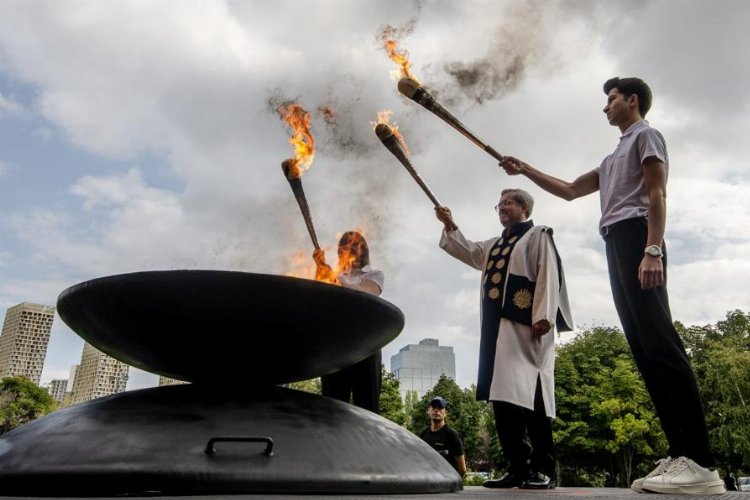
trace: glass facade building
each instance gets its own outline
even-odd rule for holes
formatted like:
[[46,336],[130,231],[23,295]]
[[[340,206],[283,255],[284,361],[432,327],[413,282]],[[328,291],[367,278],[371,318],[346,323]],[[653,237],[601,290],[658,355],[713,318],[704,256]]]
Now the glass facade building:
[[399,381],[402,399],[405,398],[407,392],[413,391],[420,398],[436,384],[442,374],[455,380],[455,356],[452,346],[440,346],[437,339],[426,338],[416,344],[410,344],[403,348],[396,354],[391,357],[390,364],[390,370]]

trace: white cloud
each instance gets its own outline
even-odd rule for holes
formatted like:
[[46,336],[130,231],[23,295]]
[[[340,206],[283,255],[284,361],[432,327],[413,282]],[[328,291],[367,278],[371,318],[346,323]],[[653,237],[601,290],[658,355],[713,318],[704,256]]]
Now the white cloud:
[[7,116],[17,115],[23,112],[23,106],[19,103],[11,98],[5,97],[1,91],[0,93],[0,118]]
[[[206,267],[282,274],[293,251],[311,252],[311,245],[279,163],[291,154],[285,129],[269,108],[269,97],[297,97],[311,111],[321,104],[333,105],[338,126],[331,129],[315,114],[312,127],[320,146],[314,166],[302,178],[321,244],[331,250],[339,231],[364,226],[371,245],[373,264],[387,272],[385,296],[407,313],[406,331],[385,351],[386,359],[404,345],[432,336],[455,344],[462,386],[474,378],[478,337],[477,273],[448,258],[437,246],[440,228],[429,201],[375,137],[369,124],[379,110],[391,107],[412,150],[412,162],[441,201],[450,207],[468,238],[487,239],[500,229],[492,208],[502,187],[525,187],[536,197],[535,222],[552,226],[565,266],[576,325],[617,324],[608,284],[602,243],[596,232],[599,208],[596,196],[567,203],[546,194],[522,178],[506,178],[492,158],[423,109],[400,96],[387,76],[392,67],[374,38],[384,24],[400,26],[416,17],[415,30],[404,40],[418,77],[451,102],[447,106],[478,136],[503,153],[513,154],[568,181],[596,166],[616,145],[619,133],[604,122],[602,82],[613,75],[642,74],[654,88],[655,102],[649,120],[667,136],[671,159],[667,237],[670,253],[670,287],[674,318],[714,323],[728,310],[749,304],[740,280],[731,278],[721,292],[705,292],[710,283],[689,274],[699,272],[748,281],[741,256],[749,244],[741,225],[748,217],[747,198],[747,99],[737,84],[748,70],[723,55],[746,58],[747,36],[741,22],[750,8],[739,2],[684,2],[676,15],[670,2],[594,2],[479,1],[406,4],[399,2],[323,2],[308,10],[297,2],[102,2],[5,2],[0,5],[0,70],[12,80],[28,83],[34,97],[33,108],[46,120],[31,127],[46,132],[48,146],[61,141],[93,158],[58,187],[59,196],[31,200],[35,209],[5,212],[0,267],[14,271],[1,290],[4,304],[38,295],[54,298],[53,290],[90,277],[142,269]],[[516,56],[527,64],[515,87],[505,89],[504,97],[479,104],[466,98],[444,70],[446,63],[485,60],[497,76]],[[121,171],[104,171],[96,158],[123,160],[130,166]],[[2,89],[0,111],[21,106]],[[0,176],[9,172],[9,165],[25,163],[9,159],[0,164]],[[52,157],[44,168],[72,168]],[[531,22],[538,28],[534,33],[516,29]],[[54,276],[46,286],[38,281],[44,273]],[[695,71],[696,59],[710,70]]]

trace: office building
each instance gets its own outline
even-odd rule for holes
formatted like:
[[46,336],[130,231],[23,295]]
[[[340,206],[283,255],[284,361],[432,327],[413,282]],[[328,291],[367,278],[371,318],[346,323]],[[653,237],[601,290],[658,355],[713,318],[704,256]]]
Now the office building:
[[47,388],[49,393],[51,397],[57,401],[62,403],[65,397],[68,381],[67,379],[53,379],[49,384]]
[[158,385],[160,386],[177,385],[188,384],[189,382],[184,381],[164,376],[160,376],[159,379]]
[[443,374],[455,380],[455,356],[452,346],[440,346],[437,339],[426,338],[416,344],[410,344],[403,348],[396,354],[391,357],[390,364],[390,370],[399,381],[402,398],[405,398],[406,393],[412,391],[416,392],[419,398],[433,388]]
[[123,392],[127,385],[129,366],[103,353],[89,344],[85,343],[80,363],[76,369],[75,378],[72,388],[71,404],[83,402],[101,397]]
[[0,378],[12,376],[23,376],[38,385],[40,380],[45,359],[55,312],[54,307],[24,302],[7,309],[4,323],[0,340]]

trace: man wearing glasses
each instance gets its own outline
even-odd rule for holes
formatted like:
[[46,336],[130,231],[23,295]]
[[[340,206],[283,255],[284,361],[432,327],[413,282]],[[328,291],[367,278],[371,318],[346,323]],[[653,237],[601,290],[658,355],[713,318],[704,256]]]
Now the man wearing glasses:
[[[560,258],[553,242],[551,228],[535,225],[529,220],[534,202],[532,196],[520,189],[502,190],[500,201],[496,207],[503,230],[501,236],[478,242],[467,240],[455,224],[448,207],[436,207],[436,217],[445,225],[439,245],[450,255],[482,272],[481,287],[481,327],[479,365],[476,400],[492,401],[496,426],[504,455],[511,466],[501,479],[485,481],[484,486],[490,488],[513,488],[546,489],[555,487],[555,464],[551,420],[555,415],[554,382],[554,330],[563,331],[571,330],[572,323]],[[532,446],[524,439],[527,433]]]

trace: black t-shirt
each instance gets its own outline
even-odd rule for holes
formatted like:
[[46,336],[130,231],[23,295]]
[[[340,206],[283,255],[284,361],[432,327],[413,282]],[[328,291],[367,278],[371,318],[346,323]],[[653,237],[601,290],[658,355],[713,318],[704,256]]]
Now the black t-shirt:
[[426,442],[445,458],[453,467],[457,469],[456,461],[456,457],[464,455],[464,450],[462,442],[458,432],[444,424],[442,428],[434,432],[428,427],[420,434],[420,438]]

